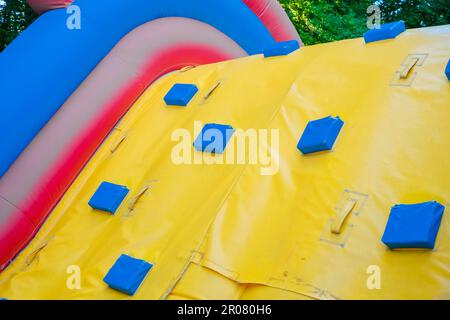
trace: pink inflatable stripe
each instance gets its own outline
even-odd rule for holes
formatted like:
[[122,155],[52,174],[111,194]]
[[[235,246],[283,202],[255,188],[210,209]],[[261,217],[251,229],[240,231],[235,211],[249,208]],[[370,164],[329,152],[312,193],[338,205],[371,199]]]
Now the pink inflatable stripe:
[[36,13],[41,14],[47,11],[60,8],[64,8],[70,5],[73,1],[74,0],[27,0],[27,2],[33,9]]
[[286,13],[280,4],[277,0],[242,0],[260,19],[272,35],[276,41],[298,40],[300,44],[302,44],[301,40],[295,28],[289,19]]

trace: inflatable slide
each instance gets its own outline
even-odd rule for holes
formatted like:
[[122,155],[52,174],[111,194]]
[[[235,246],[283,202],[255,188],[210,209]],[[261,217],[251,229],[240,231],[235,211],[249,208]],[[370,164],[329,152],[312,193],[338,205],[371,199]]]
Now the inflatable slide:
[[[295,30],[276,1],[189,1],[180,0],[148,1],[144,0],[122,1],[95,1],[81,0],[75,2],[80,14],[80,29],[69,29],[66,20],[71,18],[69,9],[57,9],[45,13],[3,52],[0,59],[0,86],[3,98],[1,126],[8,133],[1,136],[0,177],[0,265],[3,269],[33,236],[73,179],[120,118],[145,89],[156,79],[167,73],[185,66],[216,62],[257,53],[264,47],[274,42],[298,37]],[[47,1],[50,8],[67,5],[69,1]],[[44,11],[46,1],[32,1],[39,11]]]
[[[265,0],[63,1],[35,1],[29,3],[43,15],[0,54],[1,126],[0,201],[0,298],[20,299],[450,299],[450,223],[447,209],[450,203],[450,132],[448,128],[450,92],[446,69],[450,53],[450,26],[405,30],[401,22],[369,32],[363,38],[305,47],[278,2]],[[70,29],[66,20],[80,13],[80,26]]]

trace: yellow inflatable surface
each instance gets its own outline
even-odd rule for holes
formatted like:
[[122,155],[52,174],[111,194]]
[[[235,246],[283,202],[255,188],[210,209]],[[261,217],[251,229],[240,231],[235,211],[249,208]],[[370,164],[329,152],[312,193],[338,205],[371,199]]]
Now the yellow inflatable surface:
[[[450,88],[444,70],[450,55],[450,25],[406,31],[395,39],[367,44],[361,39],[305,47],[288,56],[265,58],[261,55],[175,72],[159,80],[137,102],[91,160],[63,198],[34,240],[0,276],[0,296],[10,299],[131,299],[107,286],[102,279],[120,255],[125,254],[151,262],[154,266],[132,299],[450,299],[450,223],[448,209],[444,213],[435,249],[431,251],[391,251],[381,241],[391,207],[397,204],[435,200],[445,205],[450,204]],[[333,151],[304,156],[296,146],[308,121],[329,116],[340,116],[345,124]],[[194,150],[192,144],[205,123],[229,124],[236,129],[224,156],[209,156]],[[91,209],[87,203],[102,181],[126,185],[131,191],[114,216]],[[162,99],[174,83],[195,83],[200,90],[186,108],[167,107]]]

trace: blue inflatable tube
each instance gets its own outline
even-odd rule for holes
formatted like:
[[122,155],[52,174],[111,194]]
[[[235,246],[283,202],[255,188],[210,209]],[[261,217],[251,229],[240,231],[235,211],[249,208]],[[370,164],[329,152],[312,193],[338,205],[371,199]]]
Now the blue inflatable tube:
[[0,108],[0,123],[3,133],[0,137],[0,178],[10,166],[41,129],[109,51],[129,32],[142,24],[159,18],[172,17],[182,17],[195,19],[211,25],[231,38],[250,54],[260,53],[264,47],[274,43],[272,36],[255,14],[240,0],[126,0],[79,0],[73,3],[81,8],[81,30],[69,30],[66,25],[69,16],[65,9],[51,11],[41,16],[8,47],[0,55],[0,94],[2,98]]

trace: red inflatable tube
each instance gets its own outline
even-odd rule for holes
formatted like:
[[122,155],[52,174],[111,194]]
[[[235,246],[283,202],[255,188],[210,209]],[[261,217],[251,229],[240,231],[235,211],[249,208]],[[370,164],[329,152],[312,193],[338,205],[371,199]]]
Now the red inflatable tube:
[[[231,59],[245,55],[244,51],[233,41],[211,27],[190,19],[168,18],[161,21],[150,22],[130,33],[135,42],[126,40],[123,46],[118,45],[120,54],[112,57],[107,56],[93,73],[95,81],[90,76],[69,99],[61,109],[17,160],[0,181],[0,252],[0,272],[23,249],[34,236],[49,214],[86,163],[117,122],[150,84],[164,74],[187,65],[194,65],[210,63]],[[277,41],[300,39],[277,0],[243,0],[263,22]],[[71,1],[37,1],[30,1],[36,9],[43,11],[68,5]],[[148,49],[148,42],[153,49],[143,61],[140,55]],[[87,106],[92,110],[89,115],[85,108],[79,112],[80,106]],[[137,56],[126,61],[126,55],[131,53]],[[144,45],[138,46],[135,41],[138,37]],[[105,89],[99,83],[110,87]]]
[[19,252],[26,243],[30,240],[37,230],[35,226],[26,215],[5,200],[0,197],[0,210],[15,212],[5,221],[0,221],[0,261],[0,271],[6,267],[9,261],[8,257],[10,258]]
[[231,58],[211,47],[185,44],[166,49],[160,52],[158,57],[151,59],[133,81],[127,84],[117,95],[113,96],[104,111],[83,130],[73,145],[67,146],[66,151],[58,160],[55,166],[49,169],[46,175],[34,192],[36,200],[24,205],[28,209],[26,213],[31,220],[37,223],[45,217],[44,213],[49,211],[59,199],[55,199],[52,194],[50,198],[45,190],[58,190],[58,194],[62,195],[97,148],[106,137],[114,126],[147,87],[164,74],[187,66],[213,63]]
[[73,180],[117,122],[133,103],[151,83],[164,74],[187,65],[195,65],[216,62],[243,56],[245,52],[232,40],[213,27],[195,20],[183,18],[163,18],[144,24],[127,35],[105,58],[71,96],[50,121],[40,132],[8,171],[0,180],[0,269],[4,268],[12,259],[33,237]]
[[302,44],[301,40],[294,26],[289,19],[286,13],[278,1],[279,0],[242,0],[260,19],[265,26],[269,31],[276,41],[280,41],[297,40],[301,44]]
[[73,1],[74,0],[27,0],[28,3],[33,9],[36,13],[41,14],[47,11],[66,7],[70,5]]

